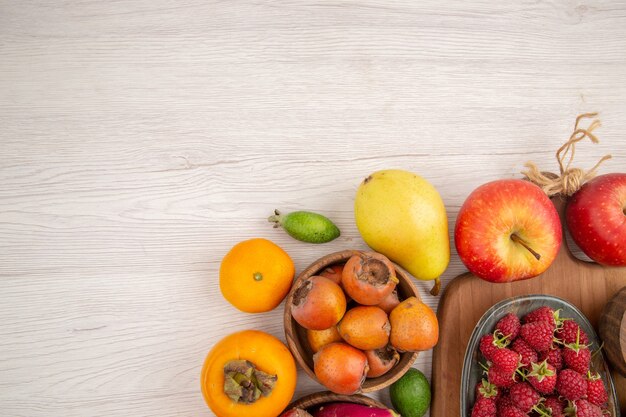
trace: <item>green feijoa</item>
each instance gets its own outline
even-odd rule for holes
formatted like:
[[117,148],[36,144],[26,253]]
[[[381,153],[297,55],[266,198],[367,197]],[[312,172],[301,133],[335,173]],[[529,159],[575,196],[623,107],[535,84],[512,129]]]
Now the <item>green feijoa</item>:
[[282,214],[276,209],[275,214],[269,217],[268,221],[274,223],[274,227],[282,227],[289,235],[298,240],[310,243],[325,243],[333,240],[340,236],[340,232],[336,225],[330,220],[324,216],[316,213],[305,211],[298,211],[287,214]]
[[395,409],[404,417],[422,417],[429,408],[431,399],[431,392],[429,384],[424,374],[420,371],[414,368],[410,368],[402,377],[391,385],[389,391],[392,404]]

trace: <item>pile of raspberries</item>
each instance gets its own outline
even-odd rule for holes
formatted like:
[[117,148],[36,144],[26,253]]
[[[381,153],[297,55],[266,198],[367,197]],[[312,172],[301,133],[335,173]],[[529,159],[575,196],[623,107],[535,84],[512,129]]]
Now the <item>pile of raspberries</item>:
[[545,306],[532,311],[521,320],[511,312],[499,320],[493,333],[481,337],[479,349],[488,363],[484,366],[486,377],[476,386],[476,400],[471,413],[471,417],[523,417],[527,416],[548,417],[605,417],[610,415],[607,406],[608,395],[600,375],[590,369],[592,355],[587,335],[574,320],[559,317],[559,312]]

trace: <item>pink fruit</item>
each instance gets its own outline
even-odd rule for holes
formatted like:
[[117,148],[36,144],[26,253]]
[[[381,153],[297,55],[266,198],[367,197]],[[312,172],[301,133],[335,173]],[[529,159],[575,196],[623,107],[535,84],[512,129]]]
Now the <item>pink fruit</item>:
[[388,409],[371,407],[353,403],[343,403],[339,402],[321,406],[318,411],[314,412],[314,417],[338,417],[342,416],[363,417],[401,417],[392,410]]

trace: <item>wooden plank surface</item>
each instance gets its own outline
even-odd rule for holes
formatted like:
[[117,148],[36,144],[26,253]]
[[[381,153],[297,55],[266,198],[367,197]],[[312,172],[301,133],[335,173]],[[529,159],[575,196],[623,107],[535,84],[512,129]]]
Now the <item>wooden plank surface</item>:
[[[220,259],[235,242],[254,236],[268,237],[290,252],[299,272],[321,255],[343,249],[365,247],[354,225],[352,205],[357,184],[373,170],[392,167],[410,169],[428,178],[442,193],[452,229],[458,209],[469,192],[486,181],[517,176],[525,161],[536,160],[544,169],[556,169],[553,152],[569,135],[576,113],[601,111],[600,145],[581,144],[575,159],[585,168],[610,151],[615,158],[604,165],[603,172],[626,170],[626,5],[624,1],[439,2],[435,1],[176,1],[18,1],[0,0],[0,363],[0,407],[9,416],[211,416],[199,393],[199,372],[204,355],[217,340],[236,329],[262,329],[283,338],[281,310],[252,316],[237,312],[220,295],[217,280]],[[334,219],[343,235],[331,244],[315,246],[293,241],[264,220],[274,210],[316,209]],[[444,285],[465,270],[453,250],[451,263],[443,278]],[[296,397],[321,389],[300,371]],[[421,354],[415,366],[430,375],[432,355]],[[426,302],[436,308],[439,299],[427,296],[428,284],[417,283]],[[373,396],[388,403],[386,390]]]

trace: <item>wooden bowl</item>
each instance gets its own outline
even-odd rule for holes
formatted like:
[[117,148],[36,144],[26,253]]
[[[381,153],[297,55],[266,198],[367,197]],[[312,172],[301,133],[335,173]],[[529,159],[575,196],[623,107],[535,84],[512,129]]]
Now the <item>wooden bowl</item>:
[[324,391],[311,394],[301,398],[291,403],[285,410],[289,410],[293,408],[310,409],[329,403],[338,402],[347,402],[379,408],[387,408],[385,405],[373,399],[366,396],[357,394],[353,395],[342,395],[333,393],[329,391]]
[[[313,263],[298,275],[288,295],[285,303],[284,318],[285,336],[290,350],[299,364],[310,377],[319,383],[313,369],[313,353],[307,339],[306,330],[295,321],[291,314],[291,308],[294,292],[301,282],[319,273],[331,265],[345,263],[353,255],[362,252],[355,250],[345,250],[324,256]],[[360,391],[365,393],[379,390],[391,384],[400,378],[413,364],[418,356],[418,352],[405,352],[400,354],[400,360],[394,367],[385,374],[379,377],[366,379]],[[412,282],[412,278],[396,264],[394,265],[399,282],[396,287],[400,301],[413,296],[420,299],[419,292]]]
[[611,364],[621,375],[626,376],[626,287],[623,287],[618,293],[613,296],[605,306],[601,317],[599,321],[599,334],[604,344],[604,350]]

